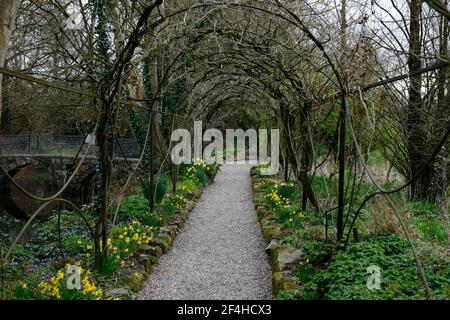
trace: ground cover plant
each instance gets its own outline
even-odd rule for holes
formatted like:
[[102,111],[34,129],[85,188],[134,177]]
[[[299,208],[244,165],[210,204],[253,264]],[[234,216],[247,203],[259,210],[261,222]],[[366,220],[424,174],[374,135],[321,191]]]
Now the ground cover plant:
[[[303,249],[305,254],[294,270],[300,288],[299,292],[282,291],[278,295],[279,299],[426,299],[427,295],[409,243],[390,210],[379,201],[370,203],[363,212],[356,226],[357,231],[350,240],[346,248],[336,247],[333,240],[336,231],[331,227],[326,235],[324,226],[325,220],[324,215],[311,208],[302,211],[298,195],[301,191],[294,182],[284,182],[281,176],[277,178],[258,176],[263,179],[254,203],[266,205],[276,215],[276,221],[282,225],[282,238],[280,243]],[[404,218],[414,245],[418,253],[429,289],[434,299],[450,299],[450,262],[448,252],[448,226],[436,205],[425,201],[410,201],[404,197],[398,195],[395,199],[397,206],[402,208]],[[379,267],[382,275],[380,288],[372,290],[367,285],[370,274],[367,269],[371,266]],[[365,194],[370,192],[370,184],[366,183],[361,188]],[[330,178],[318,176],[318,184]],[[262,163],[256,170],[266,165]]]

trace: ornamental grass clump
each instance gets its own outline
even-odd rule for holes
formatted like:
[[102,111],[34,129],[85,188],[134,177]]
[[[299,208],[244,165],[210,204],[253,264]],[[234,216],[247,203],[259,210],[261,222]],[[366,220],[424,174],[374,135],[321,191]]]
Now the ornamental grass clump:
[[141,179],[141,188],[144,195],[147,200],[150,206],[152,195],[154,200],[155,205],[159,205],[162,201],[168,189],[169,181],[167,177],[161,175],[156,177],[153,183],[153,196],[152,193],[152,186],[150,180],[145,178]]

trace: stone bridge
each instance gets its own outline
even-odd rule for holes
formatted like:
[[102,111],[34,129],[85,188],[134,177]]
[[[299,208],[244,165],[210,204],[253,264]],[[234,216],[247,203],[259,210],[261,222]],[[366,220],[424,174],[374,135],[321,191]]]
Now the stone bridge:
[[[63,186],[67,178],[71,175],[81,159],[83,154],[87,152],[88,143],[93,143],[91,138],[71,136],[0,136],[0,166],[21,185],[31,192],[43,196],[48,196]],[[95,191],[95,174],[97,165],[96,146],[92,144],[88,153],[79,170],[69,186],[62,196],[78,204],[84,204],[90,202]],[[9,213],[20,219],[25,219],[39,204],[32,201],[25,196],[0,173],[0,206]],[[128,176],[131,171],[129,165],[137,164],[139,155],[139,147],[135,141],[122,139],[121,144],[122,150],[116,150],[114,161],[114,177],[120,180]]]
[[[66,178],[73,172],[81,159],[81,156],[76,163],[73,156],[66,155],[61,157],[54,155],[0,155],[0,166],[9,173],[28,166],[34,168],[45,169],[46,173],[55,177],[59,181],[58,185],[62,184]],[[97,159],[95,156],[87,156],[83,162],[77,174],[75,181],[79,181],[84,178],[92,174],[96,171]],[[130,171],[129,164],[133,165],[137,163],[139,159],[126,159],[118,157],[114,159],[114,166],[116,173],[119,177],[123,177],[126,173]]]

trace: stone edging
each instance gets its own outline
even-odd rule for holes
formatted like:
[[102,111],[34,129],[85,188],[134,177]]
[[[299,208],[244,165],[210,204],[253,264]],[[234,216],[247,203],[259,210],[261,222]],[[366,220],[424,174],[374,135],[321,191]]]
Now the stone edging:
[[185,223],[189,214],[196,206],[204,190],[205,186],[195,192],[193,199],[188,202],[181,212],[176,213],[176,218],[168,224],[161,226],[157,235],[154,235],[153,240],[139,249],[133,256],[134,265],[131,267],[131,261],[125,261],[125,267],[118,272],[117,279],[117,285],[110,288],[105,291],[105,299],[113,299],[134,300],[136,296],[144,287],[146,281],[150,275],[154,266],[158,261],[161,256],[169,251],[175,238]]
[[277,222],[275,214],[265,203],[258,201],[257,196],[264,194],[260,187],[264,179],[258,176],[256,166],[251,171],[253,196],[253,200],[258,218],[264,238],[267,244],[266,252],[270,257],[272,265],[272,279],[273,291],[275,296],[282,291],[293,293],[297,298],[300,294],[300,287],[297,282],[296,271],[300,263],[304,257],[304,253],[303,249],[296,248],[290,245],[282,244],[281,241],[289,232],[283,229],[283,226]]

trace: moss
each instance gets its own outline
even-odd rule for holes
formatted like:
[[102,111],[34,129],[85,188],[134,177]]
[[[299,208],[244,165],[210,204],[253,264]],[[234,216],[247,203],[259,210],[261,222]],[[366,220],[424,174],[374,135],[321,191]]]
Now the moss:
[[157,258],[158,258],[163,254],[163,250],[158,246],[144,245],[139,251],[141,252]]
[[165,226],[160,228],[160,234],[162,235],[166,235],[171,237],[172,239],[175,238],[176,235],[178,231],[178,227],[175,225],[168,225],[170,226]]
[[279,225],[263,225],[262,228],[262,232],[264,237],[267,242],[269,242],[273,239],[281,239],[281,237],[279,235],[281,230],[281,226]]
[[146,254],[140,254],[139,257],[139,263],[143,266],[144,266],[147,273],[150,273],[152,270],[155,259],[154,258],[156,257]]
[[260,220],[264,218],[269,212],[267,208],[265,206],[259,205],[256,209],[257,215]]
[[274,225],[278,225],[281,227],[277,222],[275,214],[272,212],[270,211],[266,213],[265,218],[264,216],[261,220],[261,224],[265,226]]
[[136,271],[132,272],[131,270],[129,271],[133,273],[126,274],[119,278],[119,282],[124,285],[131,289],[134,292],[139,292],[143,287],[148,276],[147,274],[141,271]]
[[149,243],[151,246],[160,247],[163,253],[167,253],[172,243],[172,239],[170,236],[166,235],[159,235],[156,237],[151,241]]
[[275,296],[276,295],[281,291],[299,292],[300,291],[300,287],[296,282],[295,278],[291,276],[285,272],[274,272],[272,278],[273,292],[274,290]]

